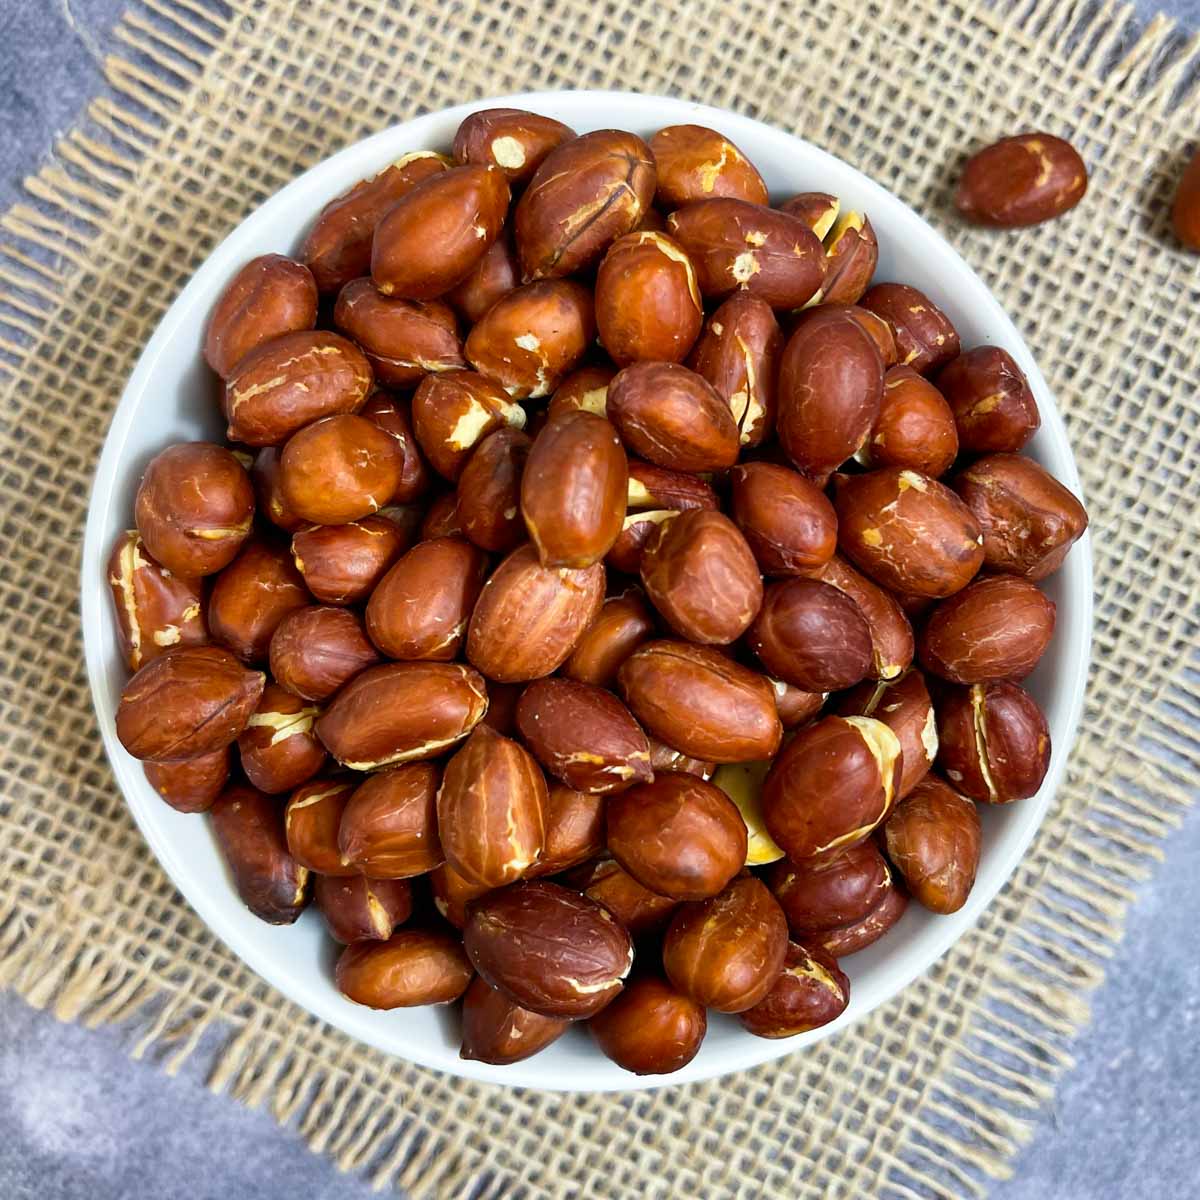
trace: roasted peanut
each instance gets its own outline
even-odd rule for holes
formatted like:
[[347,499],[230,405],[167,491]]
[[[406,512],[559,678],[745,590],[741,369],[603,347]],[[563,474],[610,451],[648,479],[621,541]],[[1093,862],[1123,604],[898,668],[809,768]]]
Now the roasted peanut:
[[982,224],[1003,227],[1028,226],[1059,216],[1075,206],[1084,196],[1087,186],[1087,170],[1077,151],[1063,139],[1044,133],[1028,133],[1002,139],[977,152],[966,164],[956,195],[956,206],[965,217]]
[[782,971],[767,995],[755,1005],[739,1014],[739,1021],[750,1033],[767,1038],[790,1037],[828,1024],[843,1013],[849,1002],[850,982],[831,954],[815,947],[804,947],[789,941]]
[[1008,352],[996,346],[980,346],[955,357],[938,375],[937,384],[953,411],[960,447],[965,451],[977,454],[1018,451],[1029,441],[1040,426],[1040,417],[1035,398],[1024,374]]
[[229,777],[231,756],[229,746],[191,759],[174,762],[144,762],[144,772],[149,783],[168,805],[180,813],[208,812],[224,789]]
[[895,596],[862,575],[838,555],[834,555],[814,576],[820,580],[837,588],[853,600],[866,620],[871,635],[872,653],[871,677],[880,680],[895,679],[912,663],[915,651],[913,630],[905,611]]
[[378,772],[359,784],[350,797],[343,812],[338,833],[338,847],[343,860],[363,874],[375,879],[405,878],[425,874],[445,861],[437,830],[436,797],[440,779],[440,770],[431,763],[414,762]]
[[339,607],[310,605],[292,612],[279,623],[271,639],[269,653],[270,670],[275,679],[288,690],[309,701],[325,701],[360,672],[378,661],[378,655],[366,636],[361,618],[355,612]]
[[695,201],[718,197],[728,197],[766,206],[769,198],[766,186],[758,171],[733,142],[717,131],[703,126],[685,124],[662,128],[650,140],[649,144],[657,169],[656,199],[663,208],[674,209]]
[[589,1029],[603,1053],[624,1069],[639,1075],[670,1074],[687,1065],[699,1051],[707,1029],[705,1006],[670,987],[664,980],[652,975],[642,975],[630,980],[620,995],[589,1022]]
[[371,1008],[387,1010],[431,1004],[451,1003],[463,994],[472,978],[471,966],[458,939],[442,932],[420,929],[401,929],[385,941],[364,941],[347,946],[340,955],[335,970],[337,987],[348,999]]
[[289,798],[284,814],[285,834],[290,854],[302,866],[325,876],[349,876],[357,873],[355,867],[344,860],[338,847],[338,834],[343,812],[355,786],[353,782],[327,778],[313,780],[296,789]]
[[960,347],[959,335],[947,316],[924,293],[908,285],[896,283],[883,283],[872,286],[860,300],[859,305],[887,322],[894,335],[899,363],[910,367],[922,375],[930,374],[958,355]]
[[605,600],[600,612],[581,637],[562,668],[563,674],[576,681],[601,687],[610,687],[615,684],[620,666],[639,646],[655,635],[655,625],[642,593],[638,589],[632,588]]
[[833,556],[837,543],[837,521],[833,506],[821,491],[806,478],[782,466],[764,462],[738,464],[731,473],[731,512],[764,574],[784,576],[817,572]]
[[216,575],[207,605],[207,624],[213,639],[231,650],[246,662],[258,662],[266,659],[273,635],[285,617],[310,603],[311,598],[303,578],[284,549],[267,541],[251,540],[244,544],[236,559]]
[[314,899],[334,940],[343,944],[387,940],[398,926],[408,919],[413,909],[411,887],[406,880],[368,879],[362,876],[334,877],[317,875],[314,886]]
[[386,516],[375,515],[342,525],[315,526],[296,532],[292,539],[292,559],[309,592],[323,604],[345,605],[362,602],[370,596],[391,565],[407,547],[408,539],[403,529]]
[[574,131],[560,122],[535,113],[509,108],[495,108],[475,112],[464,118],[455,135],[453,146],[454,158],[460,163],[490,164],[499,168],[511,184],[525,183],[531,178],[547,155],[559,145],[575,137]]
[[520,512],[521,480],[532,442],[522,430],[505,426],[487,435],[474,449],[460,475],[456,489],[458,518],[463,532],[472,543],[484,550],[505,554],[516,548],[526,537],[525,525]]
[[293,791],[312,777],[325,763],[327,754],[312,729],[320,709],[273,681],[265,687],[260,702],[238,738],[238,747],[242,769],[250,783],[260,791],[271,794]]
[[908,468],[937,479],[948,470],[958,454],[959,442],[954,417],[945,399],[934,385],[907,366],[896,365],[886,372],[879,414],[866,441],[861,448],[860,457],[867,467],[885,467]]
[[463,1006],[461,1058],[501,1065],[508,1065],[531,1057],[562,1036],[572,1023],[565,1019],[544,1016],[523,1008],[486,982],[482,977],[476,976],[465,994]]

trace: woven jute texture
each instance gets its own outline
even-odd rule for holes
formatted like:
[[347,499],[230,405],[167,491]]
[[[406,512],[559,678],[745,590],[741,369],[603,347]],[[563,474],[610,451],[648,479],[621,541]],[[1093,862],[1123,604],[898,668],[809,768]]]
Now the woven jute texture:
[[[0,982],[70,1021],[127,1023],[136,1047],[174,1071],[193,1052],[212,1056],[211,1084],[291,1122],[340,1165],[423,1197],[977,1196],[1006,1171],[1034,1113],[1047,1099],[1119,936],[1122,913],[1194,789],[1200,754],[1198,507],[1200,503],[1200,273],[1170,240],[1165,215],[1197,112],[1190,82],[1196,50],[1160,21],[1141,31],[1115,6],[1039,0],[1008,8],[930,0],[741,0],[737,3],[450,0],[237,0],[216,16],[199,0],[138,0],[118,31],[129,52],[107,64],[111,86],[3,220],[0,443]],[[933,970],[870,1020],[802,1055],[713,1083],[621,1096],[561,1096],[478,1086],[410,1066],[355,1044],[276,995],[219,945],[175,892],[139,837],[108,772],[90,709],[76,619],[77,558],[91,473],[115,401],[138,353],[164,309],[215,242],[266,196],[331,151],[397,120],[466,99],[536,87],[633,88],[707,100],[796,131],[868,172],[946,230],[1016,318],[1065,410],[1090,506],[1096,553],[1097,643],[1085,720],[1066,786],[1022,867],[986,916]],[[970,230],[955,221],[947,197],[964,152],[1020,128],[1046,128],[1072,138],[1092,167],[1088,199],[1064,220],[1013,234]]]

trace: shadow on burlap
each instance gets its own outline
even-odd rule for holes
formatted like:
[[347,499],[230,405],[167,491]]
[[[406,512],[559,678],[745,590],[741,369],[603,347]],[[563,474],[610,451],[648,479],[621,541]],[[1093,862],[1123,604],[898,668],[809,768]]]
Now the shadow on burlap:
[[[107,64],[113,97],[99,100],[0,224],[2,418],[0,723],[0,982],[70,1021],[131,1023],[138,1043],[174,1071],[214,1028],[227,1034],[212,1064],[212,1086],[270,1109],[342,1165],[422,1196],[980,1196],[1001,1175],[1068,1058],[1067,1046],[1119,937],[1122,912],[1195,787],[1200,711],[1198,513],[1200,501],[1200,315],[1196,262],[1172,245],[1164,216],[1189,139],[1187,92],[1195,51],[1160,21],[1138,34],[1123,8],[1034,0],[998,11],[973,2],[827,0],[805,12],[790,3],[497,2],[236,0],[218,24],[196,0],[137,0],[118,32],[129,54]],[[1092,514],[1096,560],[1096,643],[1087,710],[1066,786],[1019,872],[981,921],[932,971],[867,1021],[801,1055],[719,1081],[622,1096],[563,1096],[475,1085],[402,1063],[352,1042],[273,993],[216,941],[177,895],[138,835],[104,761],[87,694],[76,617],[77,562],[91,474],[111,412],[140,347],[199,261],[242,216],[300,171],[360,136],[422,111],[507,90],[635,87],[719,104],[799,133],[872,175],[949,232],[1018,321],[1065,412]],[[1030,232],[992,233],[962,228],[947,209],[947,187],[966,149],[1030,126],[1069,135],[1093,168],[1089,198],[1067,218]]]

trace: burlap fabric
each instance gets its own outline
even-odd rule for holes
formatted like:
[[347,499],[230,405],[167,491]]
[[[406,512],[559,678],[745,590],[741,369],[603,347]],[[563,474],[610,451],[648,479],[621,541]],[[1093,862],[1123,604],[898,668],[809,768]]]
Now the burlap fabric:
[[[68,1020],[132,1023],[137,1053],[152,1052],[172,1071],[193,1052],[213,1053],[212,1085],[298,1124],[315,1149],[420,1196],[977,1196],[1006,1171],[1031,1114],[1045,1102],[1119,933],[1122,911],[1196,784],[1200,704],[1197,664],[1200,326],[1197,265],[1170,241],[1165,214],[1197,110],[1187,84],[1195,47],[1176,42],[1165,22],[1137,34],[1121,8],[1041,0],[1000,11],[969,0],[667,2],[364,0],[236,0],[219,20],[197,0],[139,0],[118,31],[129,55],[107,65],[114,96],[96,102],[29,187],[30,199],[4,216],[0,524],[0,982]],[[868,172],[940,225],[989,281],[1028,339],[1065,411],[1093,516],[1098,622],[1089,704],[1069,780],[1022,868],[976,929],[930,972],[869,1021],[806,1053],[718,1082],[626,1096],[568,1097],[473,1085],[401,1063],[354,1043],[282,1000],[216,942],[172,888],[133,826],[101,752],[85,684],[76,618],[77,561],[90,476],[112,408],[142,344],[197,263],[242,216],[304,168],[358,137],[418,112],[506,90],[586,87],[663,91],[723,105],[796,131]],[[947,195],[965,150],[1030,126],[1066,133],[1093,169],[1087,202],[1051,226],[1012,234],[967,230],[953,218]]]

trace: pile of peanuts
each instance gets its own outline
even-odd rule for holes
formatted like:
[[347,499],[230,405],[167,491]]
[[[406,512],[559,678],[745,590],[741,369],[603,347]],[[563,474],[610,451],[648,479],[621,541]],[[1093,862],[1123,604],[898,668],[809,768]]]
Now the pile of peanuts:
[[696,126],[582,134],[536,114],[498,108],[467,117],[449,155],[417,151],[332,201],[317,216],[296,259],[270,254],[245,264],[216,302],[204,354],[220,381],[228,442],[169,445],[149,463],[108,568],[120,641],[131,672],[116,715],[117,736],[170,806],[208,815],[240,898],[262,920],[287,925],[314,899],[341,951],[335,981],[349,1000],[380,1009],[463,1001],[462,1056],[495,1063],[520,1061],[584,1020],[604,1054],[638,1074],[677,1071],[698,1053],[712,1008],[762,1037],[786,1037],[829,1023],[847,1007],[850,983],[837,961],[877,941],[914,901],[939,914],[960,909],[973,885],[982,840],[977,807],[1033,796],[1049,765],[1050,735],[1036,700],[1020,686],[1052,639],[1056,608],[1036,584],[1057,568],[1088,523],[1078,499],[1021,451],[1040,425],[1037,404],[1017,363],[994,345],[961,350],[954,324],[926,295],[901,282],[872,282],[879,246],[869,219],[819,192],[773,206],[757,168],[720,132]]

